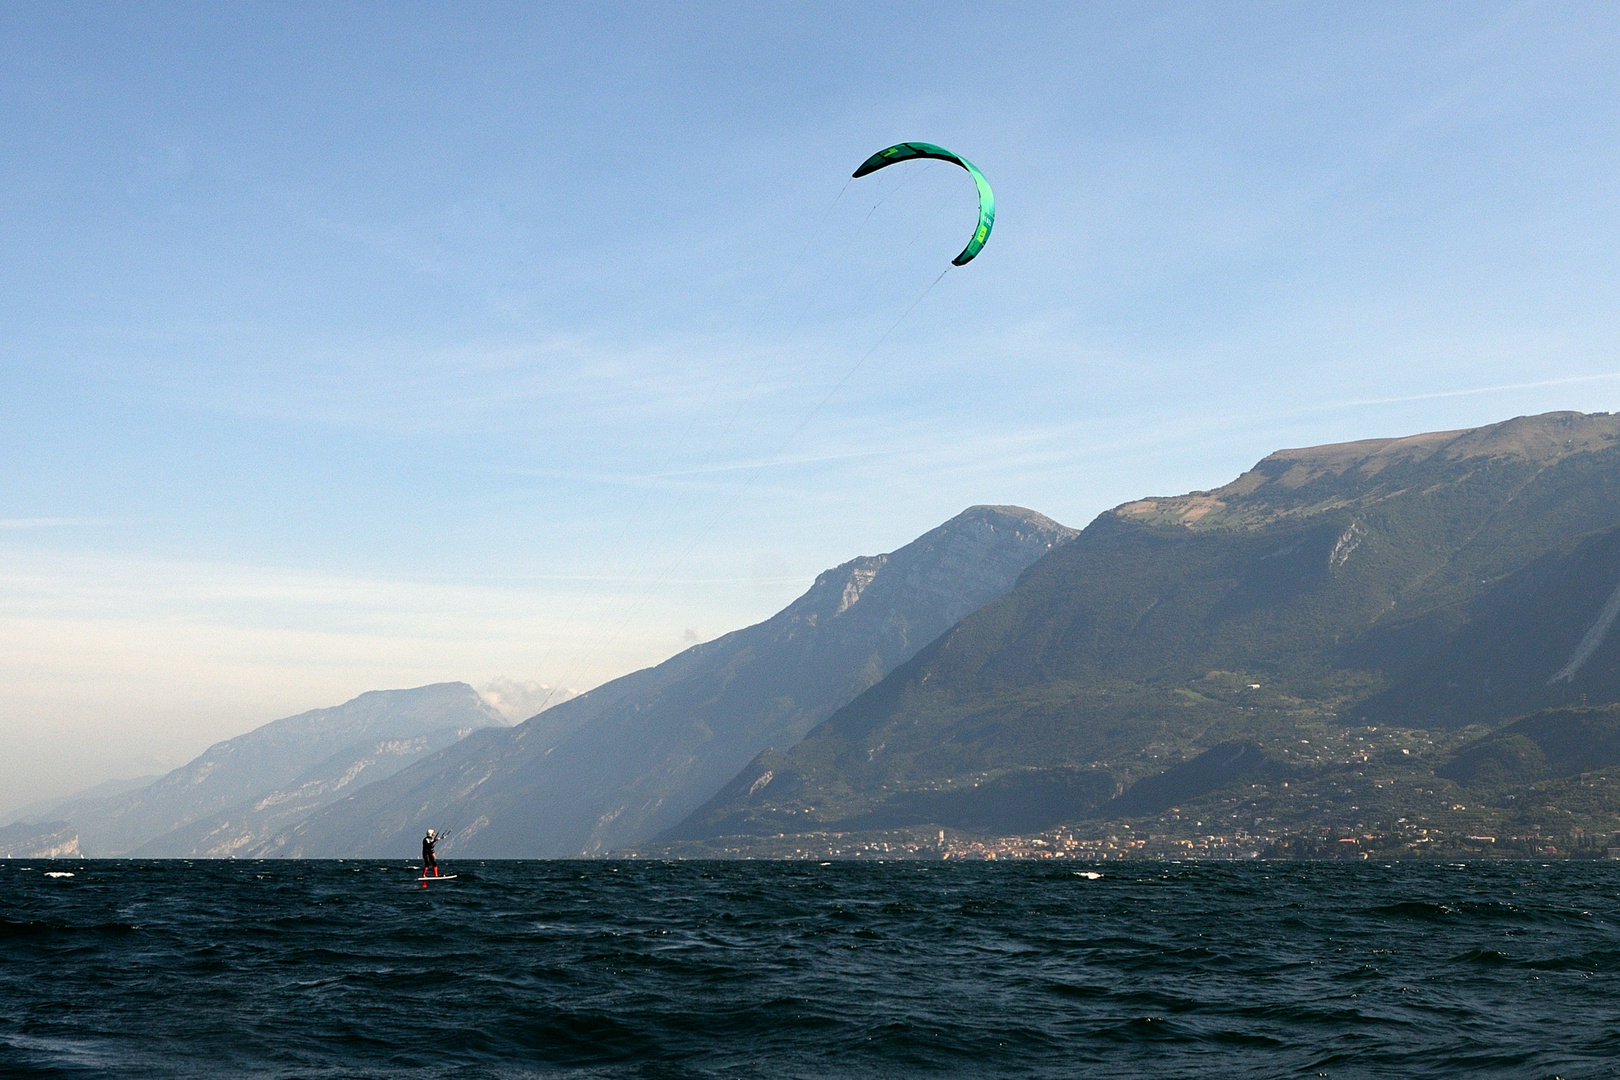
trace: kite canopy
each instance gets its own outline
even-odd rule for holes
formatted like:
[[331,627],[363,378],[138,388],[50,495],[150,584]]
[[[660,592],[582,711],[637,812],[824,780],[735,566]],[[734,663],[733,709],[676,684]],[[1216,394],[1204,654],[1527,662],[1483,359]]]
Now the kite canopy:
[[980,209],[978,225],[969,243],[953,261],[953,265],[963,265],[972,260],[984,246],[992,229],[995,215],[994,196],[990,186],[983,175],[972,163],[950,151],[936,145],[920,142],[906,142],[882,150],[865,161],[853,174],[854,179],[861,177],[898,162],[920,158],[929,158],[951,162],[963,168],[973,177],[979,193]]

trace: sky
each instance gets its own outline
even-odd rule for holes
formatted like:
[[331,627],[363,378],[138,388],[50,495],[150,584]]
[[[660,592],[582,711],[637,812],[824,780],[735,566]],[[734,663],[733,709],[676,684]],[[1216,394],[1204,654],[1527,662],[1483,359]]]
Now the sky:
[[[104,4],[11,2],[0,8],[0,655],[0,810],[111,778],[162,771],[263,722],[377,689],[459,679],[529,706],[536,685],[582,690],[773,614],[833,564],[898,547],[975,503],[1022,504],[1076,527],[1127,499],[1219,486],[1277,448],[1471,426],[1534,412],[1620,410],[1620,7],[1583,3],[1291,4]],[[973,182],[953,165],[912,162],[852,181],[866,156],[902,139],[941,143],[975,162],[996,189],[997,223],[983,255],[943,274],[976,221]]]

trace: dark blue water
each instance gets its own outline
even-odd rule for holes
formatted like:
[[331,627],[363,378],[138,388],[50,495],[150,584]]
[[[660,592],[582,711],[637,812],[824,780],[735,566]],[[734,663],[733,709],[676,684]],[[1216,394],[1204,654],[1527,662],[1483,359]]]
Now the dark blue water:
[[459,880],[422,891],[404,864],[356,863],[0,862],[0,1075],[26,1077],[1093,1077],[1620,1077],[1620,864],[1331,865],[1327,864],[1146,864],[1082,867],[1023,864],[461,863]]

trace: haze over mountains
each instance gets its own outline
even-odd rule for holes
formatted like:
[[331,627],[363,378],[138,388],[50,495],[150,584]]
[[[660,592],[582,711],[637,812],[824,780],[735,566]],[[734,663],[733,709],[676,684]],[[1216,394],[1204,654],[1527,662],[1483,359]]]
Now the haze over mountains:
[[821,574],[807,593],[769,620],[689,649],[663,664],[614,680],[511,729],[478,734],[305,820],[257,852],[310,857],[407,851],[428,826],[455,829],[443,853],[487,857],[546,857],[594,854],[638,843],[677,823],[765,747],[788,746],[968,613],[1009,590],[1025,569],[1076,533],[1022,507],[977,506],[892,553],[854,559]]
[[77,836],[76,851],[89,856],[228,857],[263,840],[286,824],[479,729],[506,724],[467,684],[447,683],[413,689],[369,692],[334,708],[314,710],[264,725],[244,735],[216,744],[193,761],[135,790],[59,801],[21,815],[21,821],[48,826],[41,835],[57,835],[65,822]]
[[[155,780],[115,783],[25,810],[0,836],[0,852],[179,857],[258,857],[315,854],[411,855],[422,829],[454,819],[474,822],[440,850],[492,849],[504,855],[574,854],[647,838],[699,804],[765,745],[790,743],[969,611],[1009,589],[1021,571],[1075,532],[1032,512],[1012,507],[974,507],[894,553],[857,558],[822,574],[804,596],[767,622],[687,650],[664,664],[614,681],[506,731],[498,711],[546,688],[506,681],[480,695],[461,683],[368,693],[342,706],[280,720],[213,747],[185,766]],[[433,762],[401,784],[385,783],[398,770],[429,757]],[[317,812],[341,802],[335,815]]]

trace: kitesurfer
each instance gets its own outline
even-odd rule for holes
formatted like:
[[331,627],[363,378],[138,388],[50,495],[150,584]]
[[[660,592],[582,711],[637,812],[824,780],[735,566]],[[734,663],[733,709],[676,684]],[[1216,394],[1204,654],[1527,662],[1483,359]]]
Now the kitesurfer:
[[439,876],[439,870],[435,853],[435,846],[443,836],[436,834],[434,829],[428,828],[422,842],[422,876]]

